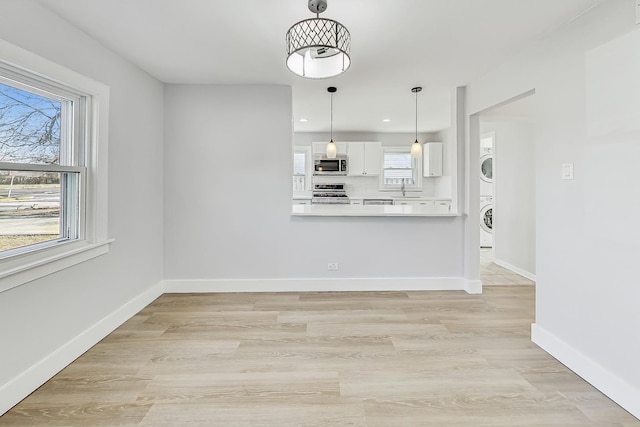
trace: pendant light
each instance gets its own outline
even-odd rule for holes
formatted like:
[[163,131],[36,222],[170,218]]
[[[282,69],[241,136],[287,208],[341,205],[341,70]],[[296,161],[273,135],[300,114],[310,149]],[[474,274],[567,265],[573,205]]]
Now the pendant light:
[[410,90],[415,94],[416,109],[415,107],[416,117],[416,125],[415,140],[411,147],[411,156],[414,158],[420,158],[422,155],[422,144],[418,142],[418,93],[422,91],[422,87],[415,87]]
[[333,125],[333,94],[337,91],[337,87],[328,87],[327,90],[330,94],[331,102],[331,107],[330,112],[331,110],[330,121],[330,141],[327,145],[326,150],[326,154],[327,158],[331,159],[335,159],[337,154],[337,147],[332,137]]
[[301,77],[312,79],[330,78],[344,73],[350,67],[350,45],[351,41],[350,34],[346,27],[334,20],[321,18],[318,16],[327,9],[327,0],[308,0],[308,8],[312,13],[316,14],[316,18],[303,20],[293,25],[286,33],[287,55],[286,63],[289,70]]

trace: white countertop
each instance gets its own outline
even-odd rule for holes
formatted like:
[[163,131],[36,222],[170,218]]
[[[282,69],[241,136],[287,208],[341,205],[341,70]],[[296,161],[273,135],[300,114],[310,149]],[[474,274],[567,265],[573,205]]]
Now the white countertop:
[[384,199],[398,201],[451,201],[451,197],[444,197],[422,196],[407,196],[389,195],[381,194],[379,195],[357,196],[349,196],[350,200],[376,199]]
[[292,205],[291,216],[401,216],[434,217],[455,217],[462,215],[458,213],[438,210],[430,207],[407,205],[339,205],[320,204],[314,205]]

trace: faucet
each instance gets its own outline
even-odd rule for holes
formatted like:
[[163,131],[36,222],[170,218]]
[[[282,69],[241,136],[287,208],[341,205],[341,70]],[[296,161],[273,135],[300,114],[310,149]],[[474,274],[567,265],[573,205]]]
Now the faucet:
[[402,195],[404,198],[406,194],[405,185],[405,178],[402,179],[401,188]]

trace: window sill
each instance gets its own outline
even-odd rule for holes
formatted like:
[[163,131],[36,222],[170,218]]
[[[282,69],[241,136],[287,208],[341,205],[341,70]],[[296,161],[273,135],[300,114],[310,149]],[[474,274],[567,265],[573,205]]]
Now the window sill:
[[17,256],[0,262],[0,293],[45,276],[81,263],[109,252],[109,245],[115,239],[108,239],[97,243],[88,243],[84,241],[66,243],[54,248],[50,248],[39,251]]

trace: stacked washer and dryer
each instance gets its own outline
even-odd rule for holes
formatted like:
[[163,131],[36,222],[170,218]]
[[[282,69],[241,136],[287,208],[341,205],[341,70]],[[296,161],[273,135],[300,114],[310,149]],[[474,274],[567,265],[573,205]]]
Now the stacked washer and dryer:
[[491,132],[490,134],[481,136],[480,169],[480,239],[480,247],[493,247],[493,242],[493,163],[494,159],[493,148],[494,136]]

